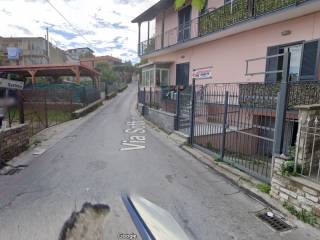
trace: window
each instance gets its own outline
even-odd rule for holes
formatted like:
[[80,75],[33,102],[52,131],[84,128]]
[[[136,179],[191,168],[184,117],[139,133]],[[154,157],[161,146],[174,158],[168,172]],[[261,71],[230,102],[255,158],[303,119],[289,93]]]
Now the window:
[[[290,52],[289,78],[289,81],[308,80],[316,80],[316,76],[319,58],[320,40],[313,40],[315,41],[306,42],[284,45],[273,46],[268,48],[267,52],[267,56],[271,56],[283,53],[287,51]],[[266,76],[265,81],[270,83],[282,80],[282,73],[269,73],[275,71],[279,71],[283,70],[283,56],[268,58],[266,62]]]
[[142,79],[141,86],[144,87],[151,87],[155,85],[154,76],[154,69],[152,68],[150,69],[146,69],[142,71]]
[[[153,69],[155,68],[151,68],[149,69],[144,69],[142,72],[142,76],[141,87],[145,87],[164,86],[169,86],[170,83],[169,78],[169,69],[165,68],[159,68]],[[156,73],[156,75],[153,74]]]
[[[302,44],[298,44],[300,45],[287,46],[280,48],[279,53],[283,53],[287,51],[291,53],[290,63],[289,70],[289,80],[292,81],[298,81],[299,79],[300,66],[301,62],[302,50]],[[279,65],[281,65],[281,68],[279,69],[283,69],[282,65],[283,63],[283,57],[280,57],[281,61],[279,61]]]
[[161,81],[161,86],[169,86],[170,84],[169,74],[169,70],[167,69],[161,69],[161,70],[160,74],[161,73],[160,77]]

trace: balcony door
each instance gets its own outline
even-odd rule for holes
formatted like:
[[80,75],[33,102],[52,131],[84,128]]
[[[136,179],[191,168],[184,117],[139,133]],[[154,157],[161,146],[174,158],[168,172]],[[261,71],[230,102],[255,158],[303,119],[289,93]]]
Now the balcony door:
[[190,39],[191,35],[191,5],[189,5],[178,11],[178,42],[184,41]]

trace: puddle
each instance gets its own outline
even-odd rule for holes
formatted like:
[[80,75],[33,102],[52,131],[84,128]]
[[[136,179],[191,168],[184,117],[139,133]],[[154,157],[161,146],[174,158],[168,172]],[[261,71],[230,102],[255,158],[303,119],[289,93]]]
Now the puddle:
[[92,204],[87,202],[83,205],[81,210],[78,212],[73,212],[68,220],[64,224],[60,233],[59,240],[101,240],[108,239],[104,235],[104,225],[105,219],[108,214],[110,210],[109,206],[104,204]]

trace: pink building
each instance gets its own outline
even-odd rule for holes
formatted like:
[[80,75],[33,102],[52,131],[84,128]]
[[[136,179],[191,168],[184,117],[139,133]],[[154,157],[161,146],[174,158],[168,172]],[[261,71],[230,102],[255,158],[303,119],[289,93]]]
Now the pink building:
[[[204,9],[199,11],[191,6],[191,0],[179,10],[174,10],[174,0],[161,0],[137,17],[131,22],[139,24],[139,40],[138,53],[141,58],[148,60],[142,67],[142,86],[187,85],[191,83],[193,70],[205,69],[197,80],[195,84],[245,82],[275,82],[280,80],[277,73],[254,75],[245,73],[267,72],[281,70],[281,57],[265,58],[247,63],[246,60],[280,54],[287,50],[291,53],[291,59],[289,69],[291,81],[319,80],[320,24],[320,0],[236,0],[232,1],[214,0],[208,0]],[[146,39],[142,39],[143,32],[142,25],[148,25]],[[153,34],[151,33],[150,24],[153,20],[155,27]]]

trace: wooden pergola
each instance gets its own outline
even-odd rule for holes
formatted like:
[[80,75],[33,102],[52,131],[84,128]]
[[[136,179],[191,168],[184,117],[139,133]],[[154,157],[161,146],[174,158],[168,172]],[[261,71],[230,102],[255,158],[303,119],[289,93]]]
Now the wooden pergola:
[[15,74],[19,75],[24,78],[28,77],[32,77],[32,84],[36,84],[36,77],[52,77],[71,76],[75,77],[75,82],[80,84],[80,77],[90,77],[93,81],[97,89],[100,85],[100,73],[96,71],[96,70],[80,64],[68,64],[58,65],[51,64],[47,65],[29,65],[7,66],[0,66],[0,73],[11,74]]

